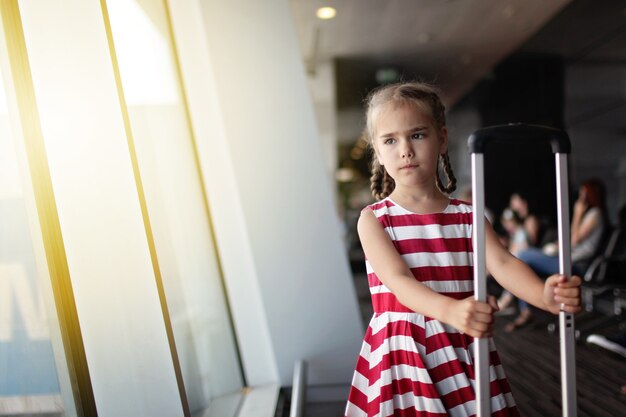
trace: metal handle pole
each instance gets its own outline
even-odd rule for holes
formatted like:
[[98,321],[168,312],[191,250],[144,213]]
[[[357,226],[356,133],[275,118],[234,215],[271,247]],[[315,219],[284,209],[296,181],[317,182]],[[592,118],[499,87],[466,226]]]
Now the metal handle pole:
[[[473,201],[474,210],[473,221],[473,253],[475,298],[479,301],[486,301],[484,205],[484,151],[487,145],[492,142],[515,143],[526,143],[530,137],[535,142],[550,143],[553,152],[556,156],[560,254],[559,259],[560,274],[571,276],[571,249],[568,188],[567,155],[571,149],[568,135],[563,131],[542,126],[515,124],[483,128],[473,133],[467,141],[472,157],[472,184],[474,192]],[[575,344],[574,318],[572,314],[564,312],[562,306],[559,314],[563,417],[576,417]],[[487,339],[475,339],[476,406],[478,417],[490,416],[488,343]]]
[[[473,250],[474,278],[474,292],[476,301],[487,302],[485,247],[485,218],[484,214],[485,208],[484,175],[484,155],[480,153],[471,153],[472,163],[473,217],[473,234],[472,238]],[[489,369],[489,347],[487,338],[474,338],[475,381],[476,403],[477,417],[485,417],[490,416],[490,392]]]
[[304,409],[306,390],[306,379],[307,363],[302,360],[298,360],[295,364],[293,377],[291,405],[289,417],[302,417]]
[[[560,336],[561,377],[562,389],[562,417],[576,417],[577,411],[575,360],[575,331],[573,314],[561,310],[559,314]],[[567,154],[555,153],[555,159],[557,174],[557,197],[559,250],[559,272],[569,277],[571,273],[571,249],[568,184]]]

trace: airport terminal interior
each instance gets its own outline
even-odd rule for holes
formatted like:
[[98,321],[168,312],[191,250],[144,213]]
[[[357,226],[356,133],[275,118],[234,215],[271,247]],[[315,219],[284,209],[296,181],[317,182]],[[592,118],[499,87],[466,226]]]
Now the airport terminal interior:
[[[520,303],[489,276],[486,290],[497,299],[493,339],[520,416],[618,417],[626,414],[626,151],[626,2],[619,0],[46,0],[0,0],[0,416],[61,417],[322,417],[394,415],[394,411],[368,413],[351,405],[359,382],[360,353],[374,313],[373,301],[383,287],[367,262],[356,227],[364,207],[376,202],[370,188],[372,151],[367,138],[365,101],[372,90],[396,83],[417,81],[435,85],[445,108],[449,158],[457,183],[449,197],[472,204],[472,161],[467,139],[479,129],[513,123],[543,126],[565,134],[571,149],[561,160],[546,142],[532,140],[491,144],[484,151],[484,199],[487,216],[501,244],[521,260],[530,249],[558,260],[559,209],[574,220],[581,205],[602,217],[596,243],[584,259],[572,259],[572,266],[581,278],[581,311],[575,316],[568,353],[574,364],[563,374],[559,316]],[[563,210],[558,179],[566,178]],[[524,248],[515,247],[517,233],[525,234]]]

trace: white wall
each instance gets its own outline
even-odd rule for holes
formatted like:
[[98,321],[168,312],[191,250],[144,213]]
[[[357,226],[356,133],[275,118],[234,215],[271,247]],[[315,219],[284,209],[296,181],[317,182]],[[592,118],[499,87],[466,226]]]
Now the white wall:
[[[268,1],[242,0],[227,2],[212,0],[170,2],[174,27],[192,119],[215,225],[218,243],[248,383],[257,384],[277,378],[282,385],[290,385],[294,361],[302,358],[310,362],[309,384],[348,383],[352,375],[362,336],[356,299],[333,201],[324,158],[287,0]],[[204,40],[189,44],[191,30],[202,30]],[[199,6],[202,21],[194,17]],[[210,101],[202,101],[205,93]]]
[[335,65],[333,60],[326,60],[315,62],[315,67],[310,70],[307,75],[307,79],[316,118],[319,135],[322,145],[322,150],[325,158],[329,181],[334,184],[335,172],[338,166],[337,137],[337,120],[335,70]]

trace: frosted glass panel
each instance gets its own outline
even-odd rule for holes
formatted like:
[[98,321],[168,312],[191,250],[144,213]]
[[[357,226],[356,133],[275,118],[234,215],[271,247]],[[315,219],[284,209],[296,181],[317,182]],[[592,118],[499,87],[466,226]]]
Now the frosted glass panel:
[[189,403],[192,413],[207,408],[213,398],[241,390],[243,385],[233,332],[228,316],[218,261],[212,239],[209,218],[194,152],[193,144],[178,81],[164,6],[161,0],[108,0],[107,4],[129,117],[144,191],[177,350]]

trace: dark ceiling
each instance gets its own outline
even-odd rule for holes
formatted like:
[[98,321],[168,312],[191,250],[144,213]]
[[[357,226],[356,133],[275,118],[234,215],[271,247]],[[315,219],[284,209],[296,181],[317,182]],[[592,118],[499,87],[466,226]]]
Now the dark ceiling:
[[574,0],[522,47],[520,51],[557,55],[564,58],[567,64],[572,65],[590,62],[622,64],[626,63],[626,2],[622,0]]
[[[509,61],[526,57],[533,59],[543,56],[548,60],[561,59],[565,67],[592,65],[597,66],[620,66],[626,64],[626,2],[622,0],[573,0],[545,26],[509,57]],[[403,80],[417,79],[437,83],[437,74],[418,74],[411,72],[410,62],[415,56],[400,57],[361,58],[338,58],[336,67],[337,87],[337,108],[342,109],[360,105],[362,100],[369,90],[377,85],[376,71],[382,68],[391,68],[397,71]],[[624,96],[621,92],[611,99],[604,94],[600,97],[588,97],[582,109],[576,109],[577,105],[573,100],[571,109],[574,114],[569,114],[568,119],[573,123],[624,107]],[[467,95],[475,94],[474,90]],[[491,73],[484,78],[490,78]]]

